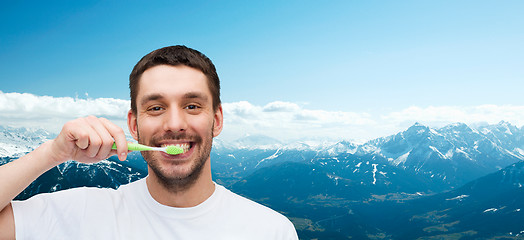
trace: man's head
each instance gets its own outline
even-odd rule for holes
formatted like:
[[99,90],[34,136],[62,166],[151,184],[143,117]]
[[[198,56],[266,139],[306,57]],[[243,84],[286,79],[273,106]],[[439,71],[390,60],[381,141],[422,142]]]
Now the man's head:
[[130,75],[129,80],[131,103],[131,110],[136,114],[137,109],[136,100],[137,94],[139,90],[139,82],[142,75],[145,71],[155,66],[162,65],[178,66],[182,65],[196,69],[202,72],[207,78],[209,88],[213,96],[213,108],[215,112],[221,104],[220,95],[220,81],[214,65],[208,57],[198,51],[184,46],[178,45],[176,46],[171,46],[158,49],[144,56],[134,67]]
[[171,155],[155,151],[141,153],[148,164],[149,176],[169,189],[175,191],[186,189],[202,178],[211,179],[211,173],[209,159],[213,139],[222,131],[223,115],[219,97],[219,83],[215,68],[209,59],[197,51],[181,46],[175,46],[156,50],[142,58],[137,64],[130,75],[130,83],[132,107],[128,114],[128,124],[130,132],[139,143],[156,147],[162,147],[172,145],[177,145],[186,149],[183,154]]

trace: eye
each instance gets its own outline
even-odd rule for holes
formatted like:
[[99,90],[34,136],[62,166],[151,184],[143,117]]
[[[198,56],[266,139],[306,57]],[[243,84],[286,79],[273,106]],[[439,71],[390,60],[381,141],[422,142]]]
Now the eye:
[[190,104],[189,106],[188,104],[185,108],[185,109],[192,110],[196,110],[200,108],[199,106],[194,104]]
[[157,112],[163,110],[164,108],[160,106],[153,106],[147,109],[149,112]]

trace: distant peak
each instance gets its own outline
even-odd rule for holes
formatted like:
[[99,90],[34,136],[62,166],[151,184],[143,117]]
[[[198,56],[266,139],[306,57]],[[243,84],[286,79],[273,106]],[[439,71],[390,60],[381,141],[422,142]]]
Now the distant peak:
[[467,124],[459,122],[454,122],[456,123],[449,124],[449,126],[453,126],[458,127],[467,126]]
[[412,126],[408,128],[408,130],[413,129],[426,129],[430,128],[418,122],[415,122]]
[[512,126],[512,124],[506,121],[502,120],[496,125],[508,126]]
[[448,129],[457,130],[465,130],[470,129],[468,125],[464,123],[459,122],[455,122],[457,123],[453,123],[445,126],[440,130],[450,130]]

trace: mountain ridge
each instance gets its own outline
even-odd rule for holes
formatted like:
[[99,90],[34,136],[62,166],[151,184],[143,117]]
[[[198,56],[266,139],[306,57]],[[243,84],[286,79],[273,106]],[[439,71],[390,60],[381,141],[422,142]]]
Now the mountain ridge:
[[[304,141],[291,144],[272,144],[273,140],[262,136],[251,136],[248,140],[230,144],[218,141],[211,152],[211,161],[214,181],[227,187],[240,194],[271,207],[292,219],[301,239],[345,239],[349,237],[361,239],[445,239],[453,237],[463,239],[496,238],[518,239],[524,232],[518,224],[524,220],[524,192],[522,187],[524,178],[524,164],[522,160],[524,145],[524,130],[505,122],[497,124],[474,128],[458,123],[435,129],[417,123],[407,129],[396,134],[359,144],[347,141],[317,143]],[[113,158],[94,164],[82,164],[70,161],[48,171],[28,187],[17,199],[24,199],[42,192],[51,192],[78,186],[105,187],[114,188],[147,175],[147,167],[141,155],[133,152],[124,163]],[[26,129],[11,130],[10,135],[0,139],[0,149],[5,144],[26,146],[11,157],[7,156],[0,157],[0,165],[13,160],[22,154],[21,150],[28,149],[53,136],[42,133],[41,137],[31,135],[34,131]],[[257,138],[265,142],[257,146],[246,146],[247,143],[257,145]],[[507,223],[508,219],[521,221],[516,223]],[[17,139],[10,142],[5,139]],[[24,136],[24,131],[30,136]]]

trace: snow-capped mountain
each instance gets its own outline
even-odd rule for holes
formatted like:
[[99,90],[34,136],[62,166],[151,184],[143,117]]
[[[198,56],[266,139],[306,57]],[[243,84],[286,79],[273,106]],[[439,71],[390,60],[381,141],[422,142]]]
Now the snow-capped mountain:
[[[283,143],[264,136],[249,136],[234,142],[225,142],[215,138],[211,157],[214,180],[245,196],[256,200],[286,214],[295,222],[300,237],[339,239],[351,238],[361,239],[374,238],[405,239],[442,234],[446,231],[473,236],[489,236],[489,229],[495,229],[500,237],[506,229],[522,235],[518,227],[523,218],[522,203],[524,130],[502,121],[498,124],[473,128],[464,124],[453,124],[440,128],[431,128],[418,123],[397,134],[358,144],[350,141],[333,142],[323,141],[298,141],[294,143]],[[17,199],[23,199],[41,192],[49,192],[80,186],[115,187],[147,175],[147,168],[140,154],[132,153],[126,162],[109,159],[96,164],[81,164],[74,162],[67,162],[47,172],[28,187]],[[0,133],[0,165],[25,153],[54,136],[38,130],[18,129],[2,127]],[[499,226],[492,228],[481,224],[471,230],[476,218],[483,222],[500,222]],[[518,223],[512,224],[503,224],[508,219],[518,219]],[[488,229],[479,235],[482,229]]]
[[[425,184],[424,188],[433,192],[449,189],[460,186],[474,179],[501,169],[511,164],[524,159],[524,131],[505,122],[494,125],[490,125],[475,129],[461,123],[453,124],[437,129],[431,128],[417,123],[406,130],[397,134],[377,139],[361,144],[345,141],[327,144],[323,143],[301,142],[285,145],[280,143],[273,145],[268,144],[268,138],[250,138],[249,145],[244,144],[225,148],[220,145],[214,148],[212,160],[218,175],[226,175],[233,171],[238,179],[232,178],[232,182],[248,175],[261,168],[285,162],[304,162],[325,170],[335,179],[353,179],[365,185],[373,186],[386,185],[392,189],[407,189],[396,184],[405,184],[409,182],[406,176],[415,177],[409,181],[421,182]],[[263,139],[259,144],[255,139]]]
[[438,129],[434,129],[417,123],[406,130],[395,135],[377,139],[368,142],[358,148],[356,155],[362,155],[371,154],[385,158],[392,164],[411,171],[438,179],[444,183],[454,187],[459,186],[474,179],[501,169],[513,163],[523,160],[522,150],[524,146],[524,131],[504,122],[483,127],[479,130],[473,129],[462,123],[452,124]]
[[[423,182],[430,191],[440,191],[460,186],[467,182],[500,169],[524,159],[524,130],[505,122],[494,125],[481,126],[475,129],[464,124],[458,123],[435,129],[417,123],[404,131],[397,134],[359,144],[348,141],[335,142],[321,141],[300,141],[285,144],[269,137],[258,135],[248,136],[232,142],[226,142],[216,138],[212,153],[213,169],[216,178],[224,183],[232,184],[262,168],[285,162],[301,162],[315,165],[324,170],[334,179],[357,179],[363,185],[376,186],[385,185],[394,189],[409,189],[396,184],[407,184],[408,180],[399,176],[409,176],[417,178],[410,181]],[[0,126],[0,157],[16,158],[55,136],[42,130],[18,129]]]
[[[87,164],[70,161],[61,164],[53,168],[42,175],[21,193],[17,196],[16,200],[21,200],[26,199],[34,195],[41,193],[53,192],[70,188],[86,186],[90,187],[113,188],[118,188],[121,184],[126,184],[144,177],[147,175],[147,169],[134,167],[130,162],[135,161],[136,153],[126,162],[121,162],[115,158],[111,158],[94,164]],[[138,160],[142,160],[140,156]]]
[[10,157],[11,158],[15,158],[19,157],[24,154],[31,151],[46,141],[54,138],[56,135],[41,129],[16,128],[4,126],[0,126],[0,158]]

